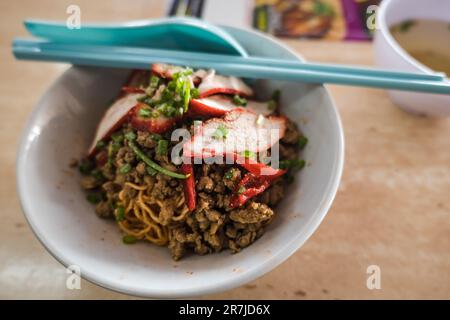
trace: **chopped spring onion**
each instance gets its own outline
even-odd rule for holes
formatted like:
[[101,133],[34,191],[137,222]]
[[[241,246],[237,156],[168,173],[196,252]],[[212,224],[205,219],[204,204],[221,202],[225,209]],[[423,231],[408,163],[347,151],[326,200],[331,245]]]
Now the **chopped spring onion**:
[[247,189],[243,186],[240,186],[237,192],[239,194],[243,194],[246,190]]
[[159,77],[155,76],[156,75],[151,75],[149,83],[149,85],[151,88],[155,88],[155,89],[157,88],[159,84],[159,79],[160,81]]
[[168,102],[163,102],[159,104],[156,106],[156,110],[157,110],[165,116],[168,117],[173,117],[177,115],[177,114],[180,115],[180,109],[178,109],[175,107],[175,103],[171,101],[166,101]]
[[101,148],[105,147],[106,144],[105,143],[103,140],[99,140],[96,144],[96,148],[99,149],[103,149]]
[[224,176],[227,180],[231,180],[233,176],[233,170],[232,168],[228,170],[224,175]]
[[233,98],[233,103],[238,106],[246,106],[247,104],[247,100],[245,98],[241,97],[238,95],[234,95]]
[[161,173],[174,178],[181,179],[186,179],[190,176],[188,175],[181,174],[179,173],[173,172],[162,167],[148,157],[132,140],[128,140],[128,144],[130,148],[131,148],[138,158],[139,158],[150,167],[155,170]]
[[136,138],[136,134],[132,131],[130,131],[125,134],[125,138],[129,141],[134,141]]
[[108,164],[113,165],[114,162],[113,157],[114,156],[113,143],[110,143],[108,146]]
[[303,169],[306,163],[305,160],[301,159],[294,159],[292,160],[283,160],[279,162],[279,167],[282,169],[291,169],[298,170]]
[[[110,142],[108,146],[108,163],[109,165],[113,165],[114,163],[114,155],[118,152],[122,145],[122,142],[114,141],[112,142]],[[121,136],[122,138],[124,137],[122,136]]]
[[191,96],[190,91],[191,93],[191,90],[190,81],[184,81],[183,88],[183,111],[186,112],[188,111],[189,103]]
[[142,107],[144,108],[140,108],[138,114],[139,112],[139,116],[144,118],[148,118],[152,116],[152,111],[148,108]]
[[157,171],[151,167],[150,166],[146,166],[146,170],[149,175],[154,176],[157,174]]
[[157,141],[163,138],[162,137],[160,134],[155,133],[151,133],[150,135],[152,140]]
[[130,235],[125,235],[122,240],[124,244],[133,244],[137,242],[137,240],[134,236]]
[[132,168],[130,164],[128,163],[125,164],[119,168],[119,171],[121,174],[125,174],[129,172]]
[[213,134],[213,136],[215,139],[220,140],[225,139],[228,133],[228,129],[224,126],[223,125],[219,125],[219,126],[215,131]]
[[92,161],[85,159],[86,160],[82,160],[79,166],[79,169],[80,173],[85,174],[89,174],[94,167],[94,165]]
[[172,79],[162,91],[161,94],[161,98],[157,101],[153,101],[153,104],[156,104],[156,109],[161,113],[167,117],[181,116],[183,114],[188,110],[190,99],[199,95],[198,90],[191,85],[191,81],[190,75],[192,75],[192,69],[186,69],[186,70],[178,72],[173,75]]
[[246,158],[252,159],[256,159],[256,155],[257,156],[255,152],[249,150],[245,150],[240,153],[240,155],[244,156]]
[[153,104],[153,101],[151,97],[147,96],[142,96],[144,97],[141,97],[137,99],[138,101],[143,103],[149,105],[149,106]]
[[111,135],[111,139],[115,142],[121,143],[122,141],[123,143],[124,138],[121,132],[116,132]]
[[87,201],[91,202],[89,203],[98,204],[101,200],[101,195],[96,193],[91,193],[86,196]]
[[146,95],[150,97],[153,96],[159,85],[160,80],[159,77],[156,76],[152,74],[149,80],[149,85],[145,90]]
[[192,98],[194,99],[199,98],[200,94],[199,90],[196,88],[192,88],[190,93]]
[[122,146],[120,142],[117,142],[115,141],[109,145],[111,145],[111,152],[114,153],[118,152],[121,147]]
[[298,141],[298,145],[300,149],[302,149],[306,146],[308,142],[308,138],[304,136],[301,136]]
[[157,145],[156,152],[159,155],[166,155],[168,151],[168,144],[169,146],[168,140],[160,139],[162,140],[159,140]]
[[92,176],[97,180],[101,181],[105,178],[104,177],[102,173],[99,169],[95,169],[91,171],[90,174]]
[[116,221],[121,221],[125,219],[125,208],[121,206],[120,206],[116,208],[116,213],[115,217]]

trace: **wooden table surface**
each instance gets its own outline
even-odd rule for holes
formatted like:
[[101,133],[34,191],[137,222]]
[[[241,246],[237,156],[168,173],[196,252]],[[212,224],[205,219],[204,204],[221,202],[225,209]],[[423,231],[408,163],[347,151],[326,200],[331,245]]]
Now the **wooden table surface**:
[[[295,299],[351,299],[450,298],[450,119],[434,119],[420,118],[404,113],[393,105],[385,91],[362,88],[328,86],[343,120],[346,142],[346,158],[343,178],[334,204],[320,227],[301,249],[278,268],[251,283],[227,292],[206,296],[202,298]],[[33,235],[23,216],[16,191],[15,168],[16,148],[20,133],[34,104],[50,83],[68,67],[64,65],[15,61],[11,54],[11,41],[13,37],[27,35],[20,21],[26,18],[34,18],[66,20],[66,7],[73,1],[0,1],[0,105],[1,109],[0,142],[0,203],[2,207],[0,230],[0,298],[133,298],[103,289],[86,281],[82,282],[81,290],[66,290],[66,269],[51,257]],[[114,21],[164,16],[164,4],[160,1],[83,1],[76,2],[82,9],[82,21]],[[369,65],[373,63],[372,45],[367,43],[320,42],[291,40],[285,42],[309,60]],[[381,270],[381,290],[369,290],[366,285],[368,265],[378,265]]]

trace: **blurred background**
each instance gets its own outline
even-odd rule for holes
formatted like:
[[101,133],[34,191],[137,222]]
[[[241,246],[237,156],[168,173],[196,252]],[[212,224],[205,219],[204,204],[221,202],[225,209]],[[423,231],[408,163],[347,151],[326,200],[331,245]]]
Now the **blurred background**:
[[[346,137],[346,160],[343,179],[333,206],[321,226],[300,250],[279,267],[254,282],[230,291],[201,298],[244,299],[409,299],[450,298],[450,146],[450,120],[425,118],[408,114],[395,107],[384,90],[364,88],[328,86],[341,115]],[[373,66],[372,34],[374,26],[374,14],[380,1],[348,0],[166,0],[96,1],[78,0],[0,1],[0,102],[2,124],[0,128],[0,201],[2,205],[0,231],[0,298],[65,298],[69,299],[92,298],[134,298],[113,292],[83,281],[80,290],[66,289],[66,269],[52,258],[34,236],[24,219],[16,192],[15,169],[15,153],[21,130],[35,103],[44,91],[68,66],[61,64],[15,61],[11,53],[12,37],[27,36],[21,21],[27,18],[65,21],[68,17],[67,6],[75,4],[81,8],[81,22],[107,22],[157,18],[172,15],[197,17],[219,24],[255,29],[269,33],[311,61]],[[367,269],[372,264],[381,268],[381,289],[369,290],[366,285]]]

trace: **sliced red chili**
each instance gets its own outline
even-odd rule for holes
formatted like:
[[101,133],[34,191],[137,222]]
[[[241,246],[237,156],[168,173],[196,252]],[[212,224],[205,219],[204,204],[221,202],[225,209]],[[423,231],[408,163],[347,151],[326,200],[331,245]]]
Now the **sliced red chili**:
[[195,182],[194,169],[192,164],[182,164],[181,169],[182,173],[190,176],[188,178],[183,180],[184,190],[185,200],[188,207],[190,211],[191,211],[195,210],[196,206],[196,199]]
[[242,179],[238,184],[232,197],[231,196],[230,206],[233,208],[239,207],[246,203],[250,199],[266,190],[270,185],[270,180],[262,176],[256,176],[251,173],[246,173]]
[[281,169],[276,169],[270,166],[252,159],[244,157],[239,155],[235,155],[235,160],[237,164],[245,169],[254,175],[260,177],[258,176],[264,177],[268,180],[271,181],[281,176],[287,172],[287,170]]

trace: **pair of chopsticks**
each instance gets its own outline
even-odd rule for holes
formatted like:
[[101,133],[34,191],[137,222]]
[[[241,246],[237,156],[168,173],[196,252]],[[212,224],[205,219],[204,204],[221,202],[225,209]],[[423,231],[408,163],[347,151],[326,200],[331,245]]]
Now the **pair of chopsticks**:
[[141,69],[148,69],[152,63],[165,63],[198,68],[214,69],[223,74],[247,78],[254,78],[293,81],[309,83],[323,83],[360,86],[444,94],[450,94],[450,83],[442,74],[418,74],[347,66],[301,62],[259,57],[240,57],[236,56],[156,49],[137,47],[101,45],[59,43],[36,40],[15,39],[13,43],[13,52],[16,58],[26,60],[52,61],[63,62],[80,65]]

